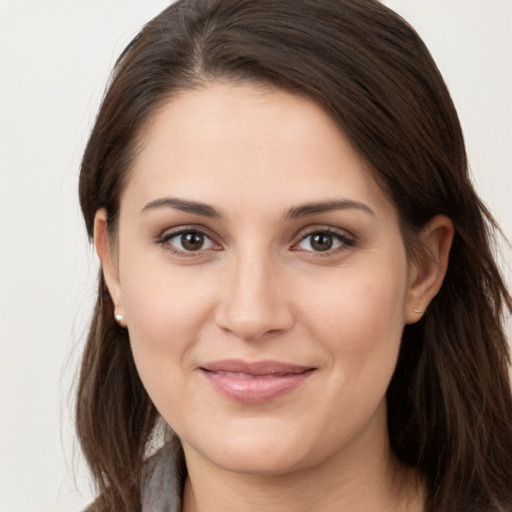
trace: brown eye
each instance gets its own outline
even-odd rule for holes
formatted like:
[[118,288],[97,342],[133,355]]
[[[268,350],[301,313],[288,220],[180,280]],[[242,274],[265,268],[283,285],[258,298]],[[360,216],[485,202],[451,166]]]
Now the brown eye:
[[205,238],[203,234],[198,232],[191,232],[180,235],[180,239],[181,245],[185,250],[190,251],[195,251],[199,250],[203,248]]
[[184,255],[187,253],[197,252],[212,249],[218,249],[218,246],[214,243],[210,237],[202,232],[194,230],[182,230],[182,231],[171,233],[160,238],[158,242],[175,253]]
[[317,233],[313,235],[312,234],[310,244],[312,249],[316,251],[326,251],[332,248],[334,240],[332,235],[325,233]]
[[355,241],[344,234],[328,230],[323,231],[317,231],[311,232],[303,237],[297,245],[296,248],[302,251],[313,252],[317,252],[317,253],[340,250],[354,245]]

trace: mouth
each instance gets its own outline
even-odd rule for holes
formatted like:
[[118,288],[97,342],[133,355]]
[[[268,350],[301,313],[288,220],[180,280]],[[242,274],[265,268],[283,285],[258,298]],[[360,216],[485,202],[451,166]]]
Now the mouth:
[[208,363],[199,368],[215,390],[224,396],[232,400],[246,404],[259,404],[271,401],[298,388],[312,375],[316,368],[296,365],[273,361],[248,362],[240,360],[225,360]]

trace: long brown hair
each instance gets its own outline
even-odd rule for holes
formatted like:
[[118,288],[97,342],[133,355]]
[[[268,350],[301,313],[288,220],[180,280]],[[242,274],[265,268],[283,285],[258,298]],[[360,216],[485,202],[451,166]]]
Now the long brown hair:
[[[512,400],[508,374],[509,358],[502,316],[512,309],[512,301],[494,261],[492,244],[497,226],[471,186],[464,143],[456,111],[440,73],[420,37],[404,20],[375,0],[179,0],[146,25],[119,58],[83,158],[80,179],[80,200],[88,232],[92,238],[95,211],[106,207],[110,232],[115,236],[120,196],[127,179],[142,125],[178,91],[195,88],[216,80],[261,82],[311,97],[330,113],[366,161],[400,213],[405,242],[412,245],[414,234],[436,214],[448,215],[456,230],[444,285],[419,323],[405,327],[398,364],[387,394],[390,444],[397,458],[420,469],[427,486],[427,512],[512,510]],[[147,445],[159,417],[136,372],[126,331],[115,325],[112,302],[100,272],[98,299],[82,361],[77,401],[77,433],[102,497],[97,510],[136,511],[140,505],[140,481]]]

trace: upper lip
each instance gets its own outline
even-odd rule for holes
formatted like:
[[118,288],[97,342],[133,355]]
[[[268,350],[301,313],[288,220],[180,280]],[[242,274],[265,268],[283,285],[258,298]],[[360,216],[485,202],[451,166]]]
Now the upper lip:
[[253,362],[236,359],[227,359],[210,362],[201,365],[201,369],[213,372],[223,372],[238,373],[256,376],[296,374],[304,372],[308,370],[313,370],[313,367],[299,365],[269,360],[265,360]]

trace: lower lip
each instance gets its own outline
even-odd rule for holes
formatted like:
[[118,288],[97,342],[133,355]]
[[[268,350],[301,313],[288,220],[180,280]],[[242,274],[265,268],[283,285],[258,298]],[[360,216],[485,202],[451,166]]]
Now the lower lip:
[[222,374],[211,371],[202,370],[203,373],[215,389],[223,395],[233,400],[247,404],[259,404],[268,402],[294,390],[312,375],[313,370],[308,370],[299,373],[295,373],[264,376],[252,376],[242,377],[229,374]]

